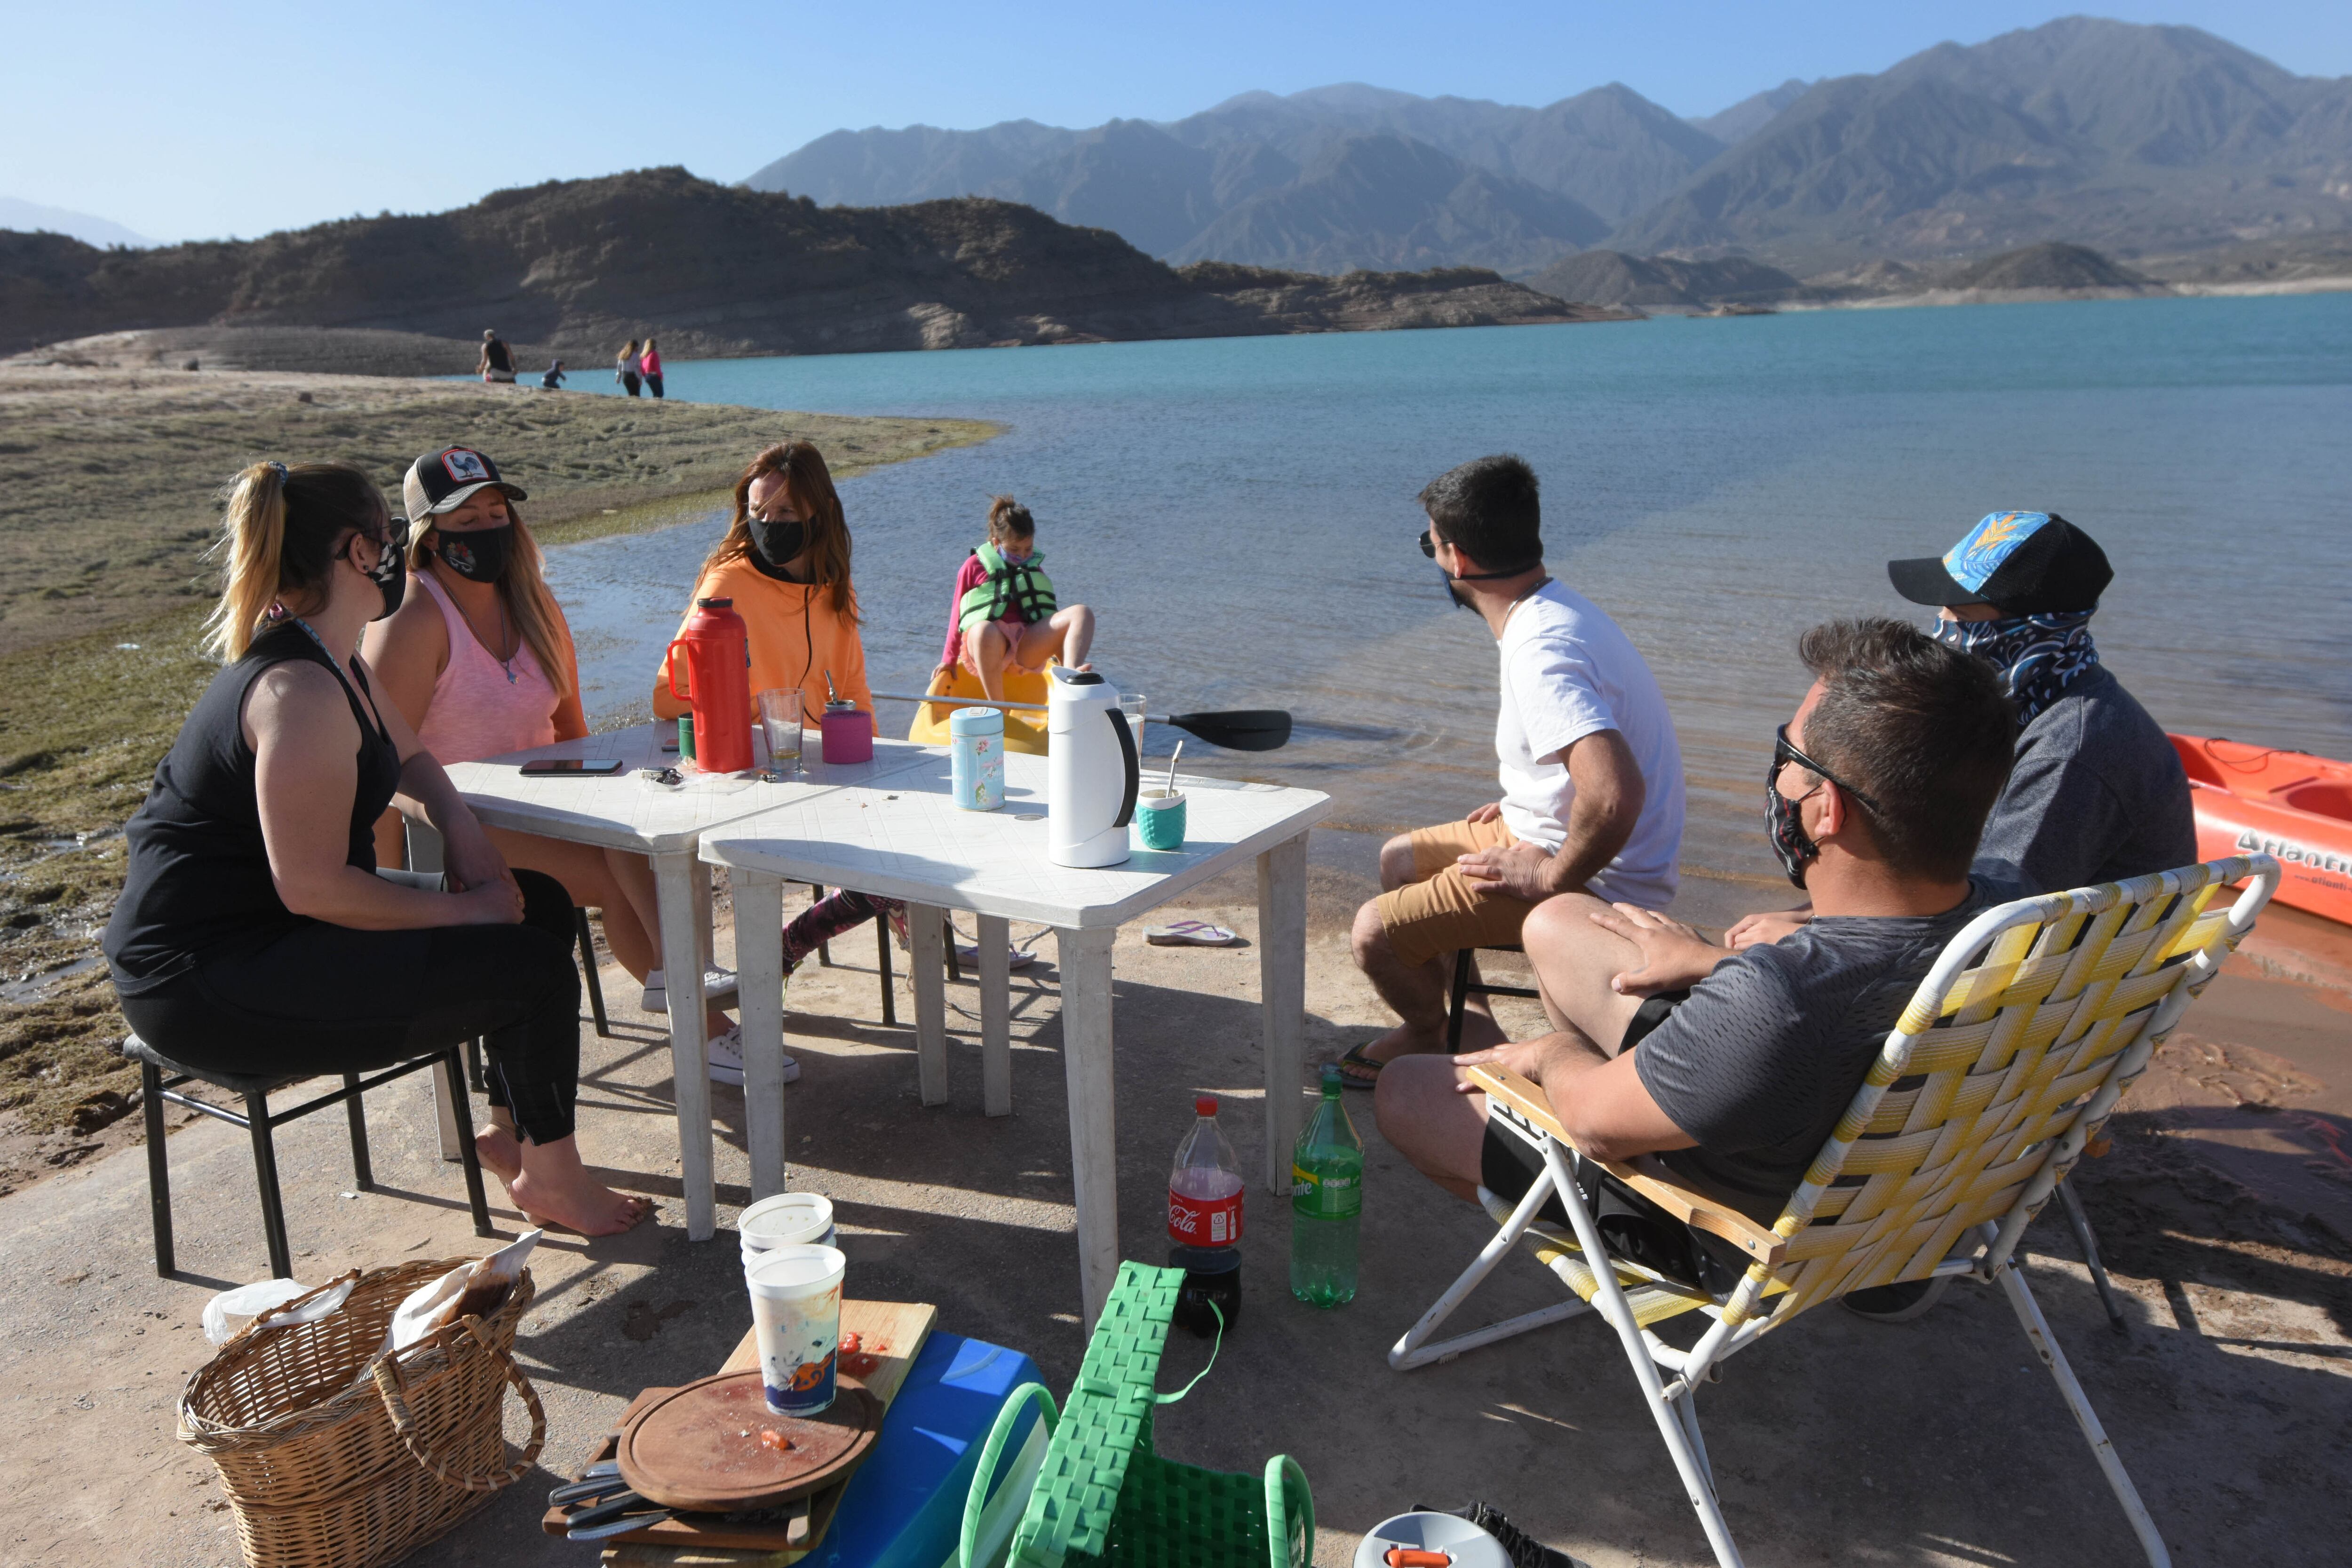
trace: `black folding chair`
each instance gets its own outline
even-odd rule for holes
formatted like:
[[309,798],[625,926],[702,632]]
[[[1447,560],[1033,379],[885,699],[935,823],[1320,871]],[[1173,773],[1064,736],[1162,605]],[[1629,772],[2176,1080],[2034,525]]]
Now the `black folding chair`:
[[[1467,996],[1473,994],[1488,996],[1500,995],[1533,999],[1540,996],[1538,989],[1494,984],[1475,977],[1474,948],[1465,947],[1457,951],[1448,1010],[1446,1037],[1448,1052],[1458,1052]],[[1482,949],[1488,952],[1519,953],[1524,950],[1517,945],[1499,945]]]
[[[466,1081],[457,1044],[368,1075],[343,1074],[343,1088],[272,1114],[267,1096],[300,1080],[304,1075],[260,1076],[229,1074],[192,1068],[168,1058],[134,1035],[124,1040],[121,1053],[141,1066],[153,1242],[158,1275],[169,1277],[175,1269],[164,1104],[173,1103],[245,1129],[250,1135],[272,1277],[291,1278],[292,1267],[274,1147],[274,1131],[283,1124],[341,1102],[347,1108],[355,1188],[370,1192],[373,1184],[362,1097],[365,1091],[421,1070],[445,1066],[454,1085]],[[494,1237],[476,1148],[468,1099],[462,1091],[451,1096],[469,1205],[477,1236]],[[191,1081],[202,1081],[243,1098],[243,1115],[177,1091]]]

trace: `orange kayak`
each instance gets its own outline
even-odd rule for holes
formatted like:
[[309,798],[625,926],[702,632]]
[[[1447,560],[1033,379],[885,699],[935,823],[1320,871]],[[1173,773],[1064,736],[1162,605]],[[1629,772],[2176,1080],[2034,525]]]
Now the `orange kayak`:
[[2352,925],[2352,763],[2228,740],[2171,734],[2191,785],[2200,859],[2208,860],[2240,853],[2266,852],[2279,858],[2284,874],[2275,897],[2287,904]]

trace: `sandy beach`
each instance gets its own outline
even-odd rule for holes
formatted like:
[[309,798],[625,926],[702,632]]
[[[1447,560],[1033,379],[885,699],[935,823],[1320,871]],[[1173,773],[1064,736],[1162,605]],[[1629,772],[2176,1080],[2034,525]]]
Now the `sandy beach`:
[[[2290,915],[2269,920],[2200,1003],[2113,1121],[2115,1151],[2075,1174],[2129,1324],[2112,1331],[2054,1204],[2026,1238],[2032,1286],[2180,1562],[2328,1562],[2341,1539],[2344,1510],[2331,1481],[2352,1438],[2352,1186],[2289,1136],[2305,1118],[2342,1125],[2352,1100],[2304,1066],[2352,1019],[2352,948]],[[1275,1452],[1296,1456],[1314,1487],[1321,1568],[1350,1563],[1360,1531],[1412,1504],[1491,1500],[1530,1532],[1599,1568],[1694,1568],[1712,1561],[1612,1334],[1590,1319],[1402,1375],[1381,1357],[1491,1232],[1468,1208],[1423,1182],[1378,1135],[1366,1095],[1345,1102],[1368,1147],[1360,1295],[1345,1310],[1319,1313],[1288,1299],[1285,1205],[1252,1185],[1244,1243],[1244,1314],[1197,1391],[1155,1415],[1160,1453],[1223,1470],[1254,1470]],[[1702,1405],[1727,1510],[1752,1563],[2130,1563],[2141,1561],[2084,1446],[1996,1291],[1963,1283],[1925,1321],[1893,1328],[1821,1310],[1734,1363]],[[206,1460],[173,1440],[172,1398],[208,1353],[195,1321],[210,1291],[267,1272],[243,1133],[173,1112],[180,1278],[157,1279],[148,1250],[144,1162],[118,1122],[71,1171],[0,1200],[16,1265],[0,1283],[0,1369],[13,1388],[0,1456],[21,1483],[0,1507],[0,1558],[32,1563],[118,1556],[177,1568],[233,1562],[236,1535]],[[950,1103],[919,1104],[911,1028],[881,1026],[869,927],[793,979],[786,1037],[804,1075],[786,1094],[792,1181],[835,1202],[856,1297],[938,1303],[942,1330],[1024,1351],[1060,1395],[1082,1356],[1055,941],[1016,921],[1039,962],[1013,979],[1013,1113],[982,1117],[975,988],[949,987]],[[518,1347],[551,1423],[539,1468],[412,1564],[586,1564],[591,1549],[542,1535],[539,1510],[636,1391],[714,1369],[750,1323],[730,1227],[749,1194],[740,1090],[716,1088],[719,1239],[687,1241],[665,1029],[608,959],[614,1037],[583,1033],[583,1144],[609,1182],[655,1200],[655,1220],[619,1238],[549,1237],[532,1261],[539,1293]],[[1129,928],[1116,945],[1121,1255],[1157,1263],[1167,1247],[1158,1193],[1197,1093],[1215,1093],[1246,1169],[1260,1157],[1255,890],[1244,874],[1205,885],[1180,903],[1243,934],[1235,950],[1152,948]],[[297,1278],[488,1250],[469,1231],[457,1166],[437,1158],[430,1090],[414,1079],[368,1100],[378,1190],[353,1192],[340,1116],[294,1122],[279,1137]],[[1380,1028],[1383,1011],[1348,958],[1346,926],[1365,880],[1310,868],[1306,1043],[1312,1062]],[[1558,1286],[1529,1259],[1512,1258],[1465,1310],[1482,1322],[1558,1299]],[[1698,919],[1775,900],[1769,889],[1693,888]],[[1159,1384],[1178,1389],[1208,1361],[1206,1342],[1175,1335]],[[1515,1033],[1540,1026],[1531,1004],[1499,1001]],[[521,1223],[492,1188],[493,1219],[510,1237]],[[718,948],[733,952],[723,899]]]

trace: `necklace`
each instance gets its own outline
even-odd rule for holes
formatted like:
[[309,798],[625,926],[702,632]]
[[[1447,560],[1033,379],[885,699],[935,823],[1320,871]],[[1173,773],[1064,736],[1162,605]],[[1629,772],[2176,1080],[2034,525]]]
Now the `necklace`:
[[[517,677],[511,666],[512,660],[520,651],[520,638],[516,639],[516,646],[502,657],[496,650],[506,646],[509,629],[503,595],[499,593],[497,596],[499,607],[499,637],[495,645],[481,645],[478,632],[474,640],[499,664],[508,684],[517,685]],[[465,618],[469,631],[473,630],[472,623],[460,605],[460,616]]]

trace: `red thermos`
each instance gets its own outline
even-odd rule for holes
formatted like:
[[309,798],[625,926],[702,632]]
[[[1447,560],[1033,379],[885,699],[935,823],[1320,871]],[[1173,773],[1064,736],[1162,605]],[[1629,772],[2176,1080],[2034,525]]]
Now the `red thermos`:
[[[667,648],[666,674],[671,695],[691,704],[695,746],[694,766],[706,773],[738,773],[753,766],[749,683],[748,628],[729,598],[699,598],[679,637]],[[677,682],[677,655],[685,650],[690,690],[679,691]]]

